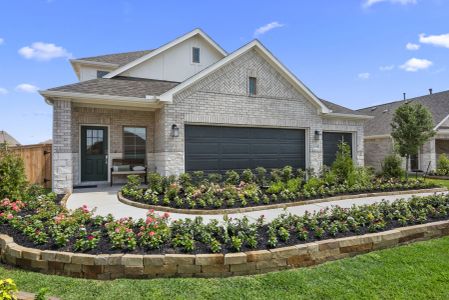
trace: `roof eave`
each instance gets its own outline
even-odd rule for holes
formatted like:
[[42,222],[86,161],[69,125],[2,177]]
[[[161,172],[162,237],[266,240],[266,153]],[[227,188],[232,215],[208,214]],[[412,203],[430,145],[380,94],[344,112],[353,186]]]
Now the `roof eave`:
[[120,105],[127,105],[147,107],[150,106],[157,108],[162,106],[163,102],[159,101],[159,97],[154,95],[148,95],[144,98],[134,97],[117,96],[113,95],[107,95],[83,93],[56,91],[45,90],[39,92],[44,98],[48,105],[53,105],[52,98],[60,98],[67,99],[71,101],[86,103],[92,102],[100,104],[104,103]]
[[323,114],[324,117],[335,118],[351,119],[358,120],[369,120],[374,118],[373,116],[363,115],[351,114],[341,113],[337,113],[331,112],[329,113]]

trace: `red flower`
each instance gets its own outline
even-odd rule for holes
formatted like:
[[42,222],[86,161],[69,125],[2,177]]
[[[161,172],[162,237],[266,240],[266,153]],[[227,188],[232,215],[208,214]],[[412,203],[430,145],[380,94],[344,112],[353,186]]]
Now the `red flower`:
[[155,232],[154,231],[150,231],[149,234],[150,236],[154,236],[155,234]]
[[86,238],[90,241],[94,239],[94,236],[92,235],[90,235]]

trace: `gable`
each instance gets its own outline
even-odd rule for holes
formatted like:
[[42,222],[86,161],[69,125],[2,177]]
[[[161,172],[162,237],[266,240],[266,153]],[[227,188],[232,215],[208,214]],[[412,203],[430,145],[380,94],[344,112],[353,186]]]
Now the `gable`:
[[[213,47],[200,35],[196,35],[172,47],[141,63],[120,74],[121,76],[125,76],[151,79],[181,82],[201,71],[222,58],[222,54]],[[195,47],[200,48],[200,63],[192,63],[192,48]]]

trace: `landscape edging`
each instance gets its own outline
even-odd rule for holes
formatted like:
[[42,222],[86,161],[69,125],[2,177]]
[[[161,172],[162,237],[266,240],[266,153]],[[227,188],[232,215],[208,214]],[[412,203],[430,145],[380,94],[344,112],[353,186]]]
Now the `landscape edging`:
[[307,200],[291,202],[272,204],[237,208],[215,209],[211,209],[207,210],[203,209],[192,209],[178,208],[142,203],[130,200],[124,197],[120,191],[117,194],[118,199],[121,203],[139,208],[164,212],[175,213],[198,215],[210,215],[223,214],[242,213],[249,212],[272,209],[285,208],[295,206],[300,206],[310,204],[314,204],[342,200],[343,200],[381,196],[398,195],[414,193],[434,193],[447,191],[447,188],[432,188],[428,189],[405,190],[401,191],[379,192],[370,193],[354,194],[337,196]]
[[0,233],[0,257],[2,262],[10,265],[44,273],[84,278],[105,280],[119,278],[149,278],[172,277],[219,277],[258,274],[292,268],[305,267],[320,264],[324,262],[353,256],[359,254],[392,247],[417,241],[422,241],[449,235],[449,220],[397,228],[392,230],[381,232],[335,239],[330,239],[280,248],[223,254],[180,254],[148,255],[126,254],[105,254],[93,255],[87,254],[34,249],[21,246],[15,243],[12,237]]

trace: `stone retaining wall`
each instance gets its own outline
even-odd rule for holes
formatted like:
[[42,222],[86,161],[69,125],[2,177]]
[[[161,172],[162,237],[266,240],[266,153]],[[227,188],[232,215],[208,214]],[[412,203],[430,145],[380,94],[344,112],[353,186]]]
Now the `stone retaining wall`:
[[166,212],[199,215],[212,215],[221,214],[242,213],[262,210],[282,208],[305,205],[309,204],[322,203],[340,200],[363,198],[370,197],[396,195],[426,193],[446,192],[447,188],[432,188],[428,189],[406,190],[400,191],[378,192],[335,196],[331,197],[314,199],[272,204],[247,207],[220,209],[193,209],[177,208],[143,203],[130,200],[126,198],[119,191],[117,195],[119,201],[127,205],[144,209]]
[[13,238],[7,235],[0,235],[0,257],[3,263],[44,273],[96,279],[135,278],[180,277],[218,277],[257,274],[293,268],[310,266],[375,250],[382,249],[413,242],[449,235],[449,220],[400,228],[383,232],[343,238],[333,239],[268,250],[260,250],[236,253],[222,254],[199,254],[195,255],[181,254],[149,255],[121,254],[108,254],[94,255],[34,249],[23,247],[13,242]]

